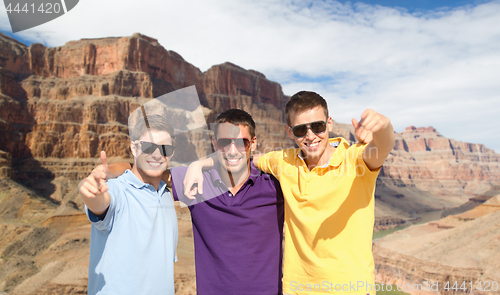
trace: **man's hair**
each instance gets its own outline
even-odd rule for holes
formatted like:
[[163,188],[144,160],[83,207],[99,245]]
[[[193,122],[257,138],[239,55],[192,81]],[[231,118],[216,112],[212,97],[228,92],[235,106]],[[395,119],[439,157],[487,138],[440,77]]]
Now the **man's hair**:
[[215,138],[217,138],[218,128],[220,124],[225,123],[230,123],[235,125],[239,125],[248,126],[251,137],[255,137],[255,129],[256,125],[251,115],[244,111],[239,109],[230,109],[223,112],[216,118],[214,132]]
[[308,110],[315,108],[319,106],[322,107],[327,119],[329,117],[327,104],[325,99],[317,93],[309,91],[300,91],[292,96],[286,105],[285,110],[285,114],[288,126],[291,126],[291,119],[292,113],[296,114],[303,111]]
[[150,130],[163,131],[167,132],[170,136],[172,140],[172,145],[175,145],[174,129],[167,119],[163,116],[156,114],[148,115],[138,120],[133,129],[130,136],[130,141],[135,141],[139,140],[142,136]]

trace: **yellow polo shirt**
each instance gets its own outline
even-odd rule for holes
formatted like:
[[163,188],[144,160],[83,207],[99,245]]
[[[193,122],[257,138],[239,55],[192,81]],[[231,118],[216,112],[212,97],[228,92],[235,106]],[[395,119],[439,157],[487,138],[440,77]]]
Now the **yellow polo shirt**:
[[300,149],[290,149],[268,153],[258,160],[258,168],[267,173],[273,174],[280,182],[285,197],[285,238],[283,272],[283,292],[293,294],[375,294],[374,265],[372,250],[372,239],[374,219],[374,191],[379,169],[371,172],[361,157],[366,144],[358,144],[351,146],[342,138],[332,138],[329,143],[338,146],[326,165],[309,170],[304,160],[299,157]]

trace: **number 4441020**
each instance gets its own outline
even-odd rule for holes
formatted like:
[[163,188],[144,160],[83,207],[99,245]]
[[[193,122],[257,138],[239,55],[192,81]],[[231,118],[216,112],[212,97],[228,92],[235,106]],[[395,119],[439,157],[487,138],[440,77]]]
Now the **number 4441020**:
[[61,5],[58,3],[42,3],[39,5],[34,6],[36,5],[34,3],[30,4],[26,3],[21,7],[21,3],[17,3],[13,9],[12,7],[12,3],[9,3],[7,7],[6,6],[6,11],[9,13],[34,13],[32,14],[39,13],[48,13],[46,14],[56,13],[56,14],[61,12]]
[[461,290],[465,292],[468,290],[472,291],[473,289],[481,291],[498,291],[499,287],[498,282],[494,281],[492,282],[486,281],[484,282],[478,281],[474,289],[473,282],[471,281],[467,283],[464,280],[460,286],[459,285],[459,284],[456,280],[452,286],[451,283],[453,282],[448,281],[443,288],[444,290],[448,291],[452,290],[457,291]]

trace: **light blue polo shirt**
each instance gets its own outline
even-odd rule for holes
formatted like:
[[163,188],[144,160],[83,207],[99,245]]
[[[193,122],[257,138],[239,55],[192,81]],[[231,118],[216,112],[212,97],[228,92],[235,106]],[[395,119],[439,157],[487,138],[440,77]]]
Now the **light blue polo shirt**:
[[88,294],[157,294],[174,295],[174,287],[173,264],[176,259],[176,251],[178,234],[176,213],[171,195],[163,181],[160,184],[158,191],[151,185],[142,182],[128,169],[121,177],[107,181],[111,198],[110,206],[105,217],[101,222],[86,206],[87,216],[92,223],[90,249]]

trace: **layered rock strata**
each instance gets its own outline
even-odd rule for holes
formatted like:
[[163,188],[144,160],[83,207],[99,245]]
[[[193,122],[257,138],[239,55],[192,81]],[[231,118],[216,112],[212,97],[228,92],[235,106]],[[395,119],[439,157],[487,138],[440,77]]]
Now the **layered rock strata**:
[[[263,74],[229,63],[213,66],[204,73],[173,51],[168,51],[154,39],[140,34],[121,38],[87,39],[69,42],[61,47],[49,48],[37,43],[28,47],[0,33],[0,179],[0,200],[0,290],[15,294],[85,294],[88,256],[89,225],[82,213],[83,204],[77,193],[77,183],[99,163],[97,157],[100,150],[106,150],[110,162],[130,161],[127,119],[133,110],[160,95],[195,84],[207,122],[212,122],[217,114],[229,108],[241,108],[251,113],[257,124],[258,150],[264,152],[294,145],[285,133],[284,106],[288,98],[283,93],[280,85],[267,79]],[[476,196],[500,180],[499,156],[482,145],[465,143],[443,137],[433,128],[408,127],[404,132],[396,134],[396,146],[381,171],[376,190],[376,229],[394,227],[415,219],[415,213],[456,206]],[[179,210],[180,257],[176,267],[176,294],[195,294],[191,224],[187,211]],[[203,155],[213,151],[209,142],[199,140],[199,134],[187,134],[177,140],[178,149],[172,162],[186,162],[192,154]],[[350,124],[335,122],[331,136],[342,136],[352,143],[356,141]],[[416,264],[412,253],[401,253],[401,261]],[[448,223],[435,225],[439,230],[452,229]],[[173,119],[181,120],[173,110]],[[384,256],[382,249],[377,255]]]
[[[402,286],[421,286],[420,290],[406,290],[411,294],[500,294],[500,261],[500,255],[498,251],[500,244],[500,194],[485,202],[472,210],[456,215],[452,215],[440,220],[402,230],[390,235],[375,243],[373,248],[376,266],[376,281],[392,284],[402,284]],[[465,286],[467,289],[458,289]]]
[[[195,85],[209,122],[219,113],[230,108],[241,108],[252,114],[258,125],[259,148],[263,151],[291,145],[291,141],[283,132],[285,126],[282,111],[286,99],[279,84],[268,80],[264,75],[252,70],[245,70],[231,63],[214,66],[204,73],[174,52],[164,49],[155,39],[135,33],[132,37],[96,39],[73,41],[60,47],[48,48],[40,44],[32,44],[29,48],[6,36],[0,36],[1,80],[0,121],[2,125],[0,149],[5,160],[1,162],[2,176],[9,176],[7,154],[12,155],[15,177],[31,173],[23,170],[23,160],[32,158],[47,164],[43,168],[56,176],[68,176],[67,171],[56,171],[47,159],[70,159],[77,167],[71,168],[76,171],[82,159],[96,158],[101,150],[105,150],[110,157],[130,158],[127,121],[129,114],[135,109],[151,99],[180,88]],[[173,161],[184,162],[191,159],[187,152],[205,155],[211,151],[210,142],[204,142],[190,149],[178,149]],[[180,139],[180,143],[196,142],[196,138]],[[79,175],[72,175],[77,179],[85,176],[86,170]]]
[[[415,213],[442,209],[458,206],[488,189],[500,181],[500,155],[480,144],[465,143],[446,138],[439,133],[432,126],[427,128],[410,126],[403,133],[396,133],[396,144],[381,170],[377,183],[375,196],[377,200],[376,217],[381,220],[399,217],[405,220],[414,217]],[[395,208],[405,212],[401,214],[389,208]]]
[[[258,125],[259,150],[291,146],[292,142],[284,133],[283,107],[287,99],[278,83],[270,81],[261,73],[243,69],[230,63],[214,66],[204,73],[177,54],[162,47],[155,39],[139,34],[130,37],[78,40],[60,47],[48,48],[40,44],[33,44],[28,47],[0,33],[0,178],[11,178],[36,190],[32,192],[10,180],[4,180],[0,189],[0,224],[3,228],[0,246],[0,290],[15,294],[86,294],[89,230],[90,226],[82,212],[83,204],[77,193],[77,183],[95,167],[100,149],[107,152],[109,162],[131,161],[127,123],[130,112],[156,97],[195,84],[206,119],[211,123],[218,113],[230,108],[241,108],[251,113]],[[176,294],[195,294],[193,250],[191,223],[187,211],[179,210],[180,262],[176,264]],[[210,142],[200,142],[197,133],[182,133],[175,142],[180,147],[171,162],[187,162],[193,154],[202,156],[213,151]],[[184,119],[177,116],[174,108],[170,114],[177,124]],[[20,244],[23,239],[30,242],[24,247]]]

